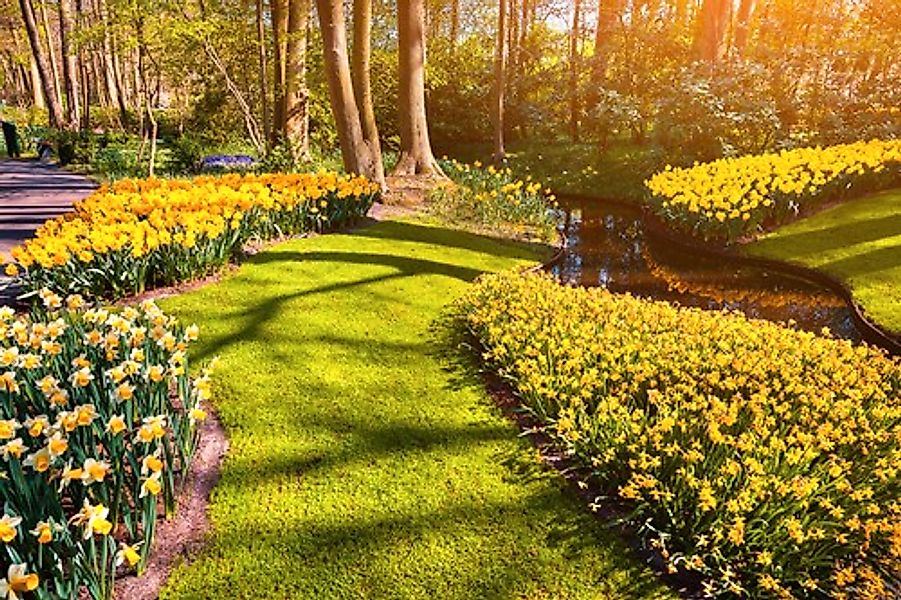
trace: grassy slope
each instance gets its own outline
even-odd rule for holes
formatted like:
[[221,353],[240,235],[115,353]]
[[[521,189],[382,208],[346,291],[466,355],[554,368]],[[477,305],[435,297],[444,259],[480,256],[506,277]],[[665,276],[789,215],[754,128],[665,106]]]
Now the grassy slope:
[[221,355],[216,403],[233,444],[211,506],[214,529],[210,544],[195,563],[175,571],[162,598],[655,598],[669,595],[610,533],[602,529],[570,495],[560,490],[557,478],[536,470],[529,447],[491,406],[477,380],[451,369],[429,329],[443,307],[481,272],[511,267],[535,259],[531,250],[457,232],[414,224],[385,223],[348,235],[332,235],[288,243],[257,256],[227,281],[166,302],[166,309],[203,327],[199,358]]
[[746,250],[753,254],[795,262],[818,269],[836,276],[849,284],[855,297],[872,318],[893,331],[901,333],[901,189],[894,189],[845,203],[779,229],[749,246]]

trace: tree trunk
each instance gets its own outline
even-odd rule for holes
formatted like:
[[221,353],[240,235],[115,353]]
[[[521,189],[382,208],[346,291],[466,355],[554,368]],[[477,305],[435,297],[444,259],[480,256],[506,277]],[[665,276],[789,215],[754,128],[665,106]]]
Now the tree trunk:
[[342,0],[317,0],[318,13],[323,40],[325,61],[331,106],[335,119],[345,170],[365,176],[385,189],[386,188],[381,161],[375,160],[380,148],[373,148],[364,137],[358,108],[355,100],[347,48],[347,35]]
[[58,0],[59,26],[59,33],[63,63],[63,75],[66,99],[66,127],[73,130],[78,128],[80,120],[79,88],[77,75],[78,71],[78,64],[77,55],[72,45],[72,39],[74,32],[72,0]]
[[50,21],[47,15],[46,0],[39,0],[39,12],[35,14],[39,21],[39,25],[43,30],[44,36],[46,40],[47,54],[49,61],[58,103],[63,107],[62,88],[59,63],[60,64],[57,54],[55,40],[50,28]]
[[724,50],[724,44],[731,8],[731,0],[704,0],[699,14],[694,46],[694,53],[697,59],[704,61],[713,66],[722,58]]
[[290,0],[288,27],[285,102],[285,116],[284,131],[285,139],[290,145],[295,157],[306,162],[309,158],[308,124],[309,120],[309,92],[306,84],[308,29],[311,7],[310,0]]
[[372,97],[370,76],[372,4],[371,0],[354,0],[353,7],[353,44],[351,60],[351,74],[354,97],[359,116],[363,138],[373,153],[374,168],[377,172],[377,179],[384,179],[384,169],[380,141]]
[[259,81],[261,106],[264,132],[263,133],[268,143],[272,136],[271,132],[273,124],[270,113],[268,89],[268,71],[267,58],[266,35],[264,17],[263,0],[257,0],[255,1],[259,71],[258,76]]
[[581,117],[581,108],[579,90],[579,70],[580,62],[579,43],[581,36],[581,0],[574,0],[573,21],[570,36],[570,71],[569,75],[570,117],[570,137],[574,143],[578,143],[580,138],[579,125]]
[[51,77],[50,67],[42,46],[36,23],[34,10],[31,0],[18,0],[31,47],[35,65],[47,107],[51,127],[59,128],[63,123],[63,115]]
[[430,143],[425,102],[425,48],[424,25],[424,0],[398,0],[399,79],[399,106],[401,149],[399,159],[394,171],[394,175],[442,175],[441,169],[434,157]]
[[288,0],[271,0],[272,23],[274,47],[274,57],[275,61],[273,94],[274,106],[273,115],[274,121],[272,129],[273,143],[280,139],[285,131],[286,115],[286,91],[287,57],[288,9]]
[[494,73],[494,86],[492,102],[492,122],[494,133],[494,161],[498,163],[503,162],[506,158],[504,129],[505,125],[505,101],[507,48],[506,47],[506,0],[501,0],[499,4]]
[[741,0],[737,14],[734,41],[735,52],[740,56],[744,54],[747,44],[750,18],[754,8],[754,0]]
[[456,48],[459,40],[460,20],[460,0],[451,0],[450,36],[452,48]]

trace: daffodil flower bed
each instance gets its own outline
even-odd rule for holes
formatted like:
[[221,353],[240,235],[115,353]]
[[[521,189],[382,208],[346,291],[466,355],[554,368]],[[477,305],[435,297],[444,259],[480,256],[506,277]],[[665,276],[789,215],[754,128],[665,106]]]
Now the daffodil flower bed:
[[449,185],[439,186],[430,193],[430,204],[433,212],[450,221],[508,233],[535,235],[549,242],[554,237],[558,220],[556,198],[541,182],[533,180],[530,176],[523,180],[515,177],[510,168],[484,167],[479,161],[471,165],[444,158],[441,162],[442,169],[453,183]]
[[87,306],[79,295],[64,300],[46,289],[40,293],[44,305],[30,317],[16,315],[7,307],[0,308],[0,499],[0,596],[52,599],[80,598],[83,590],[96,600],[110,598],[117,568],[142,570],[152,543],[158,511],[174,512],[177,486],[186,473],[198,438],[198,422],[207,417],[201,403],[210,397],[209,373],[189,379],[186,349],[198,334],[195,327],[184,328],[149,301],[115,311]]
[[249,240],[263,240],[338,227],[366,214],[378,194],[378,188],[363,178],[322,172],[317,174],[204,176],[188,180],[125,180],[100,188],[95,194],[75,205],[74,212],[43,224],[33,239],[11,251],[13,261],[5,267],[8,275],[16,276],[27,290],[51,289],[61,293],[78,293],[95,297],[118,297],[201,277],[228,263]]
[[546,426],[552,440],[590,471],[600,489],[623,503],[628,520],[673,571],[691,572],[701,577],[708,597],[882,599],[897,598],[901,563],[901,363],[878,350],[725,313],[714,313],[612,294],[602,289],[565,288],[546,276],[505,274],[483,278],[461,302],[463,322],[480,344],[487,364],[509,382],[524,407]]
[[887,141],[873,140],[823,148],[804,148],[776,153],[723,159],[687,168],[667,168],[648,179],[645,184],[650,193],[650,204],[654,211],[678,228],[708,240],[732,242],[759,232],[766,225],[781,224],[804,209],[809,209],[830,200],[836,200],[898,185],[901,180],[901,140]]

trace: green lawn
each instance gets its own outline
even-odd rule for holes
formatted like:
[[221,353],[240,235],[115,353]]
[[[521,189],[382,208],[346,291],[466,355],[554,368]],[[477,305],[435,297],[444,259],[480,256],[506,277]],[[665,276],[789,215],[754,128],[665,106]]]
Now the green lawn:
[[390,221],[347,235],[329,235],[287,243],[256,256],[226,281],[165,302],[165,309],[202,327],[202,340],[192,357],[204,360],[220,355],[215,402],[232,444],[210,510],[214,529],[208,546],[193,564],[176,569],[161,597],[165,598],[464,598],[652,598],[672,596],[616,536],[596,521],[570,492],[562,490],[559,477],[537,469],[532,449],[493,407],[476,377],[462,372],[432,329],[443,308],[480,273],[534,262],[535,250],[445,229]]
[[875,194],[839,205],[779,229],[747,247],[747,251],[753,254],[795,262],[835,275],[850,286],[856,299],[874,320],[895,332],[901,333],[901,188]]

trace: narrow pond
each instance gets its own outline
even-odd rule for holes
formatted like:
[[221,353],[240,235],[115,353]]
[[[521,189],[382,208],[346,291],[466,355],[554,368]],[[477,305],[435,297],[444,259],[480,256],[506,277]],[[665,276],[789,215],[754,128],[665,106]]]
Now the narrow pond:
[[751,317],[783,322],[793,321],[797,327],[816,332],[826,327],[837,337],[860,341],[863,337],[856,327],[851,309],[839,295],[810,281],[758,267],[731,264],[722,259],[703,256],[680,247],[655,234],[642,223],[640,210],[591,198],[563,197],[560,201],[565,214],[563,233],[567,240],[567,250],[549,270],[566,283],[603,287],[611,291],[713,310],[738,310]]

